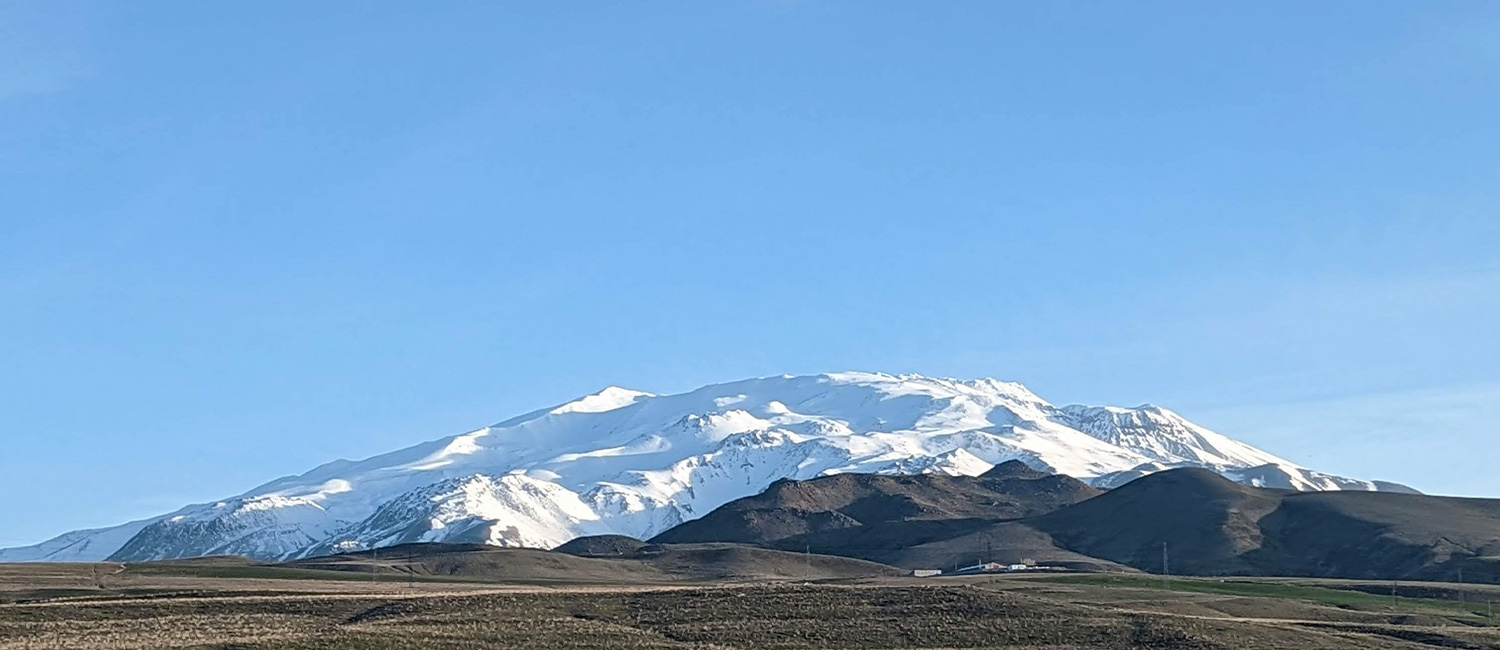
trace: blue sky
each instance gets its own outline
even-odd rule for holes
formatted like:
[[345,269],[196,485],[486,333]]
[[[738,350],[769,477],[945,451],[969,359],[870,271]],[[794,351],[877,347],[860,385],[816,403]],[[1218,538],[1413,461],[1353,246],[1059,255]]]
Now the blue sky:
[[1435,493],[1500,496],[1493,468],[1500,417],[1500,128],[1500,2],[914,3],[752,0],[708,3],[4,3],[0,9],[0,546],[34,542],[71,528],[104,525],[226,495],[337,457],[361,457],[479,426],[614,384],[665,393],[748,376],[858,369],[1019,380],[1056,403],[1162,404],[1228,434],[1324,471],[1404,482]]

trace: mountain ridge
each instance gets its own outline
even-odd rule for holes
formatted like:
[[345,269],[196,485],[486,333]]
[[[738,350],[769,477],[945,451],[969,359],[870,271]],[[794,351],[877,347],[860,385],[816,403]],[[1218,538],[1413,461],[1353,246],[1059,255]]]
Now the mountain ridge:
[[[913,569],[949,568],[989,562],[1030,564],[1093,571],[1129,571],[1218,576],[1297,576],[1331,578],[1500,582],[1500,500],[1364,491],[1303,492],[1246,486],[1202,468],[1179,468],[1151,474],[1112,490],[1089,488],[1071,477],[1044,474],[1006,464],[979,477],[844,475],[778,483],[758,495],[735,500],[696,520],[679,525],[651,539],[651,543],[730,543],[849,557]],[[574,546],[619,547],[623,541],[592,539]]]
[[1162,407],[1054,407],[1020,384],[989,379],[964,380],[878,373],[849,372],[802,376],[782,375],[709,385],[686,393],[659,395],[612,386],[569,402],[517,416],[487,427],[360,460],[335,460],[300,474],[277,478],[236,496],[115,527],[68,533],[38,545],[0,550],[0,561],[79,560],[139,561],[227,553],[278,561],[403,543],[458,541],[521,547],[551,547],[580,536],[618,534],[647,538],[710,512],[729,501],[757,493],[776,481],[845,473],[978,475],[1012,459],[1044,472],[1068,474],[1105,488],[1126,477],[1182,466],[1203,467],[1261,485],[1309,490],[1393,488],[1389,485],[1318,473],[1197,425]]

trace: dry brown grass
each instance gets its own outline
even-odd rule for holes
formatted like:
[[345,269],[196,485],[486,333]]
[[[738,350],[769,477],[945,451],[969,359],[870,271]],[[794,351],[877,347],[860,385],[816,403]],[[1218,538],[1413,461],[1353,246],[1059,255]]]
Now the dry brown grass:
[[[0,589],[19,602],[0,604],[0,650],[51,650],[176,648],[372,650],[376,649],[613,648],[1063,648],[1123,650],[1142,648],[1222,650],[1412,648],[1500,649],[1500,637],[1494,628],[1466,626],[1456,619],[1415,619],[1309,603],[1016,580],[966,581],[883,581],[861,584],[690,586],[644,588],[585,586],[555,587],[420,583],[412,585],[347,581],[198,578],[189,584],[180,576],[132,577],[133,582],[103,589],[81,587],[58,597],[57,592],[87,570],[75,567],[26,569],[0,567],[0,580],[12,580]],[[32,570],[35,579],[23,586],[17,577]]]

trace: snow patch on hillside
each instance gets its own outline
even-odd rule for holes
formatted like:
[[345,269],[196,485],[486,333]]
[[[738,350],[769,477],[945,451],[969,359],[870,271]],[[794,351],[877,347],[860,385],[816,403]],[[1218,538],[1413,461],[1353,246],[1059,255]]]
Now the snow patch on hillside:
[[70,533],[34,546],[0,551],[0,560],[133,561],[222,553],[277,559],[419,541],[473,542],[509,546],[552,547],[580,535],[615,533],[645,538],[786,478],[800,479],[845,472],[977,475],[1008,459],[1111,487],[1147,473],[1175,467],[1204,467],[1246,484],[1301,490],[1401,488],[1322,474],[1196,425],[1163,407],[1055,407],[1019,384],[988,379],[971,380],[850,372],[821,375],[768,377],[715,385],[676,395],[659,395],[616,387],[487,427],[359,461],[336,460],[298,476],[282,477],[239,496],[116,527]]

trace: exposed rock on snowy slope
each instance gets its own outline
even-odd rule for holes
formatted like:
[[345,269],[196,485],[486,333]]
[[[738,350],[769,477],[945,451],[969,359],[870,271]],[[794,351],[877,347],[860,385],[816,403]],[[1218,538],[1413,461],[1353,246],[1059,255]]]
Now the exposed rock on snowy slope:
[[1386,490],[1400,487],[1321,474],[1203,428],[1161,407],[1054,407],[1019,384],[983,379],[970,381],[867,373],[843,373],[812,376],[780,376],[713,385],[679,395],[656,395],[613,387],[554,408],[534,412],[485,428],[360,461],[335,461],[298,476],[281,478],[236,497],[113,528],[73,532],[35,546],[0,550],[0,561],[134,561],[226,553],[276,560],[410,542],[477,542],[502,546],[551,547],[581,535],[622,534],[645,539],[738,498],[758,493],[776,480],[846,473],[977,475],[1008,459],[1108,488],[1140,475],[1173,467],[1203,467],[1248,484],[1311,490],[1338,489]]

